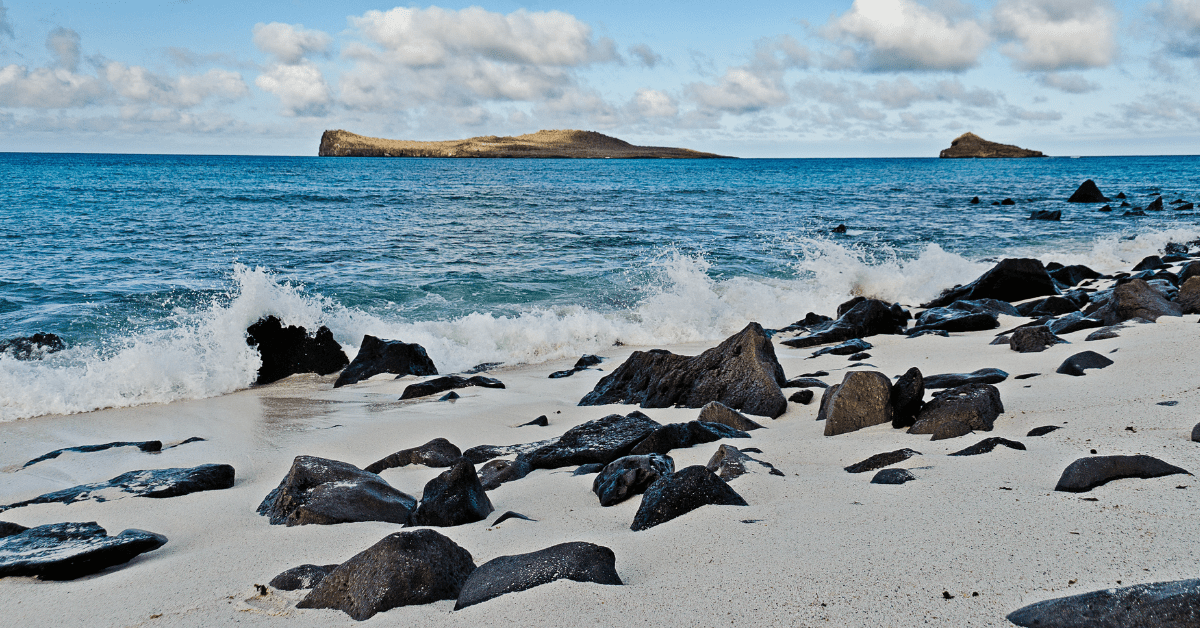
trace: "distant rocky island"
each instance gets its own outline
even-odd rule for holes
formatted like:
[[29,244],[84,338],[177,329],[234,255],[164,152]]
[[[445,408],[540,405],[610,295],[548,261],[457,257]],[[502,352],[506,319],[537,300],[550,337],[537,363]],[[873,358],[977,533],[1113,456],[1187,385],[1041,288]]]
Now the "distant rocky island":
[[542,130],[535,133],[517,136],[485,136],[459,140],[437,141],[416,141],[384,139],[359,135],[342,130],[328,130],[323,133],[318,156],[349,157],[520,158],[700,159],[705,158],[726,158],[721,155],[680,148],[636,146],[622,140],[592,131],[574,130]]
[[952,141],[950,147],[941,151],[939,157],[944,158],[1018,158],[1041,157],[1045,156],[1042,152],[1022,148],[1015,146],[988,141],[968,131]]

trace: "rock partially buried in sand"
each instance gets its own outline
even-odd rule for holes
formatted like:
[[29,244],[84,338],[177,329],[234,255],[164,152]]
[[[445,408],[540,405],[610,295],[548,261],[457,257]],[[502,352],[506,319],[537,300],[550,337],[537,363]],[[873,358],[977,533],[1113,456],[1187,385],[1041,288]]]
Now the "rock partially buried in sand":
[[923,382],[926,390],[935,389],[952,388],[972,384],[994,384],[1004,382],[1008,377],[1008,373],[999,369],[991,368],[985,368],[968,373],[962,373],[940,374],[925,376]]
[[946,307],[927,309],[918,316],[909,335],[936,330],[958,333],[993,329],[999,327],[999,322],[996,313],[987,311],[967,311]]
[[807,405],[811,403],[814,397],[814,392],[809,389],[804,389],[792,394],[787,400],[791,403],[799,403],[803,405]]
[[424,348],[418,344],[391,340],[383,340],[370,335],[364,335],[358,354],[342,372],[334,384],[334,388],[356,383],[382,373],[394,374],[398,376],[409,375],[425,376],[438,374],[436,367]]
[[867,350],[873,348],[873,345],[860,338],[855,338],[841,343],[832,347],[827,347],[813,352],[810,357],[815,358],[826,354],[838,356],[856,354]]
[[828,384],[818,379],[811,377],[798,377],[787,381],[781,388],[829,388]]
[[0,507],[0,512],[33,504],[58,503],[68,504],[89,500],[103,502],[112,497],[111,492],[115,491],[132,496],[155,498],[169,498],[203,491],[227,489],[234,485],[235,468],[226,464],[208,464],[190,468],[175,468],[131,471],[120,475],[105,482],[81,485],[42,495],[32,499]]
[[292,526],[314,524],[324,525],[363,521],[382,521],[407,525],[417,504],[416,499],[394,488],[376,474],[362,470],[348,463],[311,456],[297,456],[282,482],[266,496],[257,509],[258,514],[267,516],[271,524]]
[[386,469],[414,465],[422,465],[437,468],[450,466],[462,456],[462,452],[454,445],[444,438],[436,438],[418,447],[402,450],[386,457],[367,466],[364,471],[377,474]]
[[517,512],[513,511],[506,511],[494,520],[489,527],[494,527],[510,519],[516,519],[533,522],[536,522],[537,520]]
[[137,442],[122,441],[93,445],[86,445],[62,448],[47,453],[25,463],[22,468],[28,467],[34,464],[59,457],[63,453],[73,452],[80,453],[90,453],[102,451],[113,448],[130,446],[135,447],[144,452],[160,452],[163,446],[161,441],[153,440]]
[[858,463],[845,467],[845,471],[852,473],[861,473],[875,470],[896,464],[916,455],[922,455],[921,453],[911,449],[905,448],[899,450],[877,454],[870,457]]
[[399,399],[403,400],[428,396],[449,390],[475,386],[499,389],[505,389],[504,384],[496,379],[477,375],[469,378],[454,375],[441,377],[431,380],[407,386]]
[[1094,181],[1090,179],[1084,181],[1074,193],[1069,198],[1067,202],[1076,203],[1099,203],[1113,200],[1104,196]]
[[1054,431],[1061,429],[1061,426],[1052,426],[1044,426],[1033,428],[1027,433],[1027,437],[1038,437],[1046,435]]
[[758,323],[751,323],[739,333],[697,356],[681,356],[663,350],[635,351],[622,365],[599,381],[593,391],[582,398],[578,405],[587,406],[620,403],[638,404],[644,408],[690,407],[699,408],[712,401],[718,401],[731,408],[759,416],[779,417],[786,409],[787,403],[779,386],[786,381],[769,337]]
[[1122,328],[1122,326],[1109,326],[1103,327],[1085,337],[1085,341],[1093,341],[1110,339],[1120,337],[1118,330]]
[[[737,448],[729,445],[721,445],[707,463],[706,468],[716,474],[719,478],[728,482],[752,470],[766,470],[770,475],[783,476],[784,474],[769,463],[755,459],[744,453]],[[748,463],[754,463],[758,467],[748,466]]]
[[870,483],[875,484],[883,484],[898,485],[917,479],[910,471],[904,469],[882,469],[872,479]]
[[969,456],[985,454],[994,450],[996,446],[1001,445],[1017,450],[1026,450],[1025,445],[1019,442],[999,437],[991,437],[983,440],[976,444],[959,451],[948,454],[950,456]]
[[1011,336],[1009,344],[1011,350],[1021,353],[1040,352],[1054,345],[1065,341],[1054,334],[1045,326],[1038,326],[1034,327],[1024,327],[1016,329]]
[[325,576],[340,565],[335,564],[327,565],[303,564],[280,573],[271,580],[267,585],[282,591],[291,591],[311,589],[318,585]]
[[568,377],[579,371],[584,370],[592,366],[599,365],[604,359],[594,355],[585,354],[576,362],[572,369],[562,371],[558,371],[550,374],[548,378],[555,379]]
[[470,553],[443,535],[433,530],[420,530],[393,533],[334,569],[298,604],[296,608],[329,608],[346,612],[351,618],[361,621],[387,610],[401,606],[426,604],[458,597],[468,577],[476,568]]
[[339,345],[334,339],[328,327],[322,325],[311,337],[304,327],[294,326],[283,327],[281,320],[273,315],[259,320],[247,329],[247,344],[258,349],[262,361],[254,384],[261,385],[273,382],[296,373],[314,372],[320,375],[326,375],[339,371],[348,365],[349,361]]
[[1058,295],[1059,291],[1040,260],[1019,258],[1003,260],[970,284],[948,290],[925,306],[930,308],[944,306],[960,300],[995,299],[1008,302],[1019,301],[1041,296]]
[[705,423],[718,423],[742,431],[750,431],[764,427],[720,402],[715,401],[705,404],[696,420]]
[[525,457],[533,468],[555,468],[592,463],[606,464],[630,453],[634,446],[662,426],[638,410],[624,416],[615,414],[581,424],[568,430],[562,436],[526,453]]
[[631,455],[620,458],[606,465],[594,480],[592,490],[598,496],[601,506],[606,507],[614,505],[644,491],[662,476],[674,473],[675,469],[673,459],[665,455],[653,453],[646,455]]
[[468,577],[456,602],[455,611],[510,593],[526,590],[561,579],[607,585],[623,585],[615,567],[615,554],[609,548],[585,542],[568,542],[527,554],[498,557],[480,566]]
[[630,529],[634,531],[641,531],[664,523],[706,505],[748,506],[747,502],[723,480],[705,467],[699,465],[687,467],[671,475],[663,476],[646,490]]
[[83,523],[58,523],[29,528],[0,538],[0,578],[17,576],[36,577],[45,580],[71,580],[98,572],[115,565],[126,563],[137,555],[157,549],[167,543],[168,539],[162,535],[131,528],[111,537],[95,522]]
[[544,427],[549,425],[548,417],[545,415],[541,415],[533,420],[523,424],[518,425],[518,427],[531,426],[540,426]]
[[725,438],[751,438],[746,432],[716,423],[706,423],[698,421],[693,421],[686,423],[675,423],[659,427],[630,450],[630,455],[642,455],[654,453],[665,454],[675,449],[689,448],[696,445],[715,441]]
[[525,459],[519,456],[514,461],[502,460],[493,460],[485,464],[478,472],[480,482],[485,491],[493,490],[504,483],[521,479],[527,476],[532,469]]
[[1074,312],[1057,319],[1053,320],[1047,323],[1046,327],[1054,334],[1065,334],[1086,329],[1097,328],[1103,326],[1103,322],[1097,319],[1089,317],[1080,312]]
[[1193,429],[1191,433],[1191,440],[1194,442],[1200,442],[1200,423],[1198,423]]
[[1078,459],[1065,469],[1055,489],[1056,491],[1077,492],[1085,492],[1113,480],[1129,478],[1147,479],[1176,474],[1191,474],[1185,470],[1153,457],[1145,455],[1134,455],[1130,456],[1096,456]]
[[427,483],[424,489],[420,504],[413,515],[413,525],[426,526],[449,527],[471,523],[485,519],[494,509],[477,474],[473,465],[465,459],[460,459],[456,464]]
[[986,384],[968,384],[935,393],[918,415],[915,423],[907,432],[914,434],[934,434],[933,440],[941,440],[937,436],[952,433],[959,436],[963,433],[961,428],[945,431],[939,434],[939,428],[952,423],[958,423],[970,430],[991,431],[997,417],[1004,411],[999,392],[994,386]]
[[1100,590],[1073,596],[1047,600],[1026,606],[1009,614],[1006,618],[1016,626],[1046,628],[1194,628],[1200,619],[1200,579],[1152,583]]
[[854,371],[846,374],[842,383],[828,388],[823,395],[818,413],[818,420],[825,420],[824,436],[833,436],[892,421],[891,383],[886,375],[873,371]]
[[1063,362],[1055,372],[1075,376],[1084,376],[1087,369],[1102,369],[1113,364],[1112,360],[1102,355],[1092,351],[1086,351],[1073,355]]

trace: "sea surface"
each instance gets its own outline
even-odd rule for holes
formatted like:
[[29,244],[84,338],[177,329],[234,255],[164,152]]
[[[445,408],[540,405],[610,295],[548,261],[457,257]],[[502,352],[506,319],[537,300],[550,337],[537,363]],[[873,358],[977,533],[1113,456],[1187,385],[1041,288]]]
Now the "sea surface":
[[[256,352],[245,344],[245,327],[269,313],[311,329],[326,324],[352,358],[364,334],[421,343],[443,373],[485,362],[532,363],[601,351],[617,342],[643,346],[721,339],[753,320],[777,328],[814,312],[832,314],[839,302],[860,294],[916,305],[959,283],[970,282],[999,258],[1018,256],[1089,265],[1103,272],[1125,268],[1167,244],[1200,239],[1200,212],[1170,210],[1176,198],[1200,203],[1200,157],[1055,158],[1014,160],[862,159],[632,160],[468,160],[0,153],[0,340],[45,331],[63,336],[69,349],[29,362],[0,354],[0,421],[218,395],[248,387],[259,364]],[[1162,194],[1168,210],[1139,216],[1064,201],[1089,177],[1110,197],[1123,191],[1137,207]],[[1031,210],[1063,210],[1062,222],[1028,221]],[[992,205],[1009,197],[1016,205]]]

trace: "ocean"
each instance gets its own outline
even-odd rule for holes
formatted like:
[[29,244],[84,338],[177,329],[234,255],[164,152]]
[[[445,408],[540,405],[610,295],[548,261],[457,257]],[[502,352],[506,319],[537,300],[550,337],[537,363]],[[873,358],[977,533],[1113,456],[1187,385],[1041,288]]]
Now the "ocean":
[[[306,328],[327,325],[352,359],[364,334],[422,344],[443,373],[485,362],[532,363],[602,351],[613,344],[658,345],[721,339],[753,320],[769,328],[787,325],[811,311],[832,315],[838,303],[859,294],[917,305],[953,285],[971,281],[998,259],[1021,256],[1118,271],[1174,242],[1200,239],[1200,213],[1170,210],[1173,199],[1200,201],[1200,157],[1051,158],[1016,160],[861,159],[631,160],[468,160],[0,153],[0,340],[45,331],[63,336],[69,348],[30,362],[0,354],[0,421],[220,395],[250,386],[258,365],[257,354],[245,344],[245,327],[269,313]],[[1138,218],[1098,207],[1064,202],[1089,177],[1110,197],[1122,191],[1135,208],[1162,194],[1169,209]],[[1027,220],[1032,210],[1063,210],[1062,222]],[[1009,197],[1016,205],[992,205]]]

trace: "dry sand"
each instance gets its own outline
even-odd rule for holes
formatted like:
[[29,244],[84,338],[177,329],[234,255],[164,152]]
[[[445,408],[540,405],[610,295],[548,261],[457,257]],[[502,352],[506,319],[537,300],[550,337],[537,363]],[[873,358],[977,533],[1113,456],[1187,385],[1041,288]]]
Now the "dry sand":
[[[439,530],[472,553],[476,563],[579,539],[612,548],[625,587],[559,581],[452,613],[453,601],[389,610],[360,625],[473,626],[915,626],[1005,626],[1005,614],[1035,601],[1113,586],[1196,577],[1195,539],[1200,535],[1200,487],[1191,476],[1115,481],[1083,495],[1052,491],[1062,469],[1094,448],[1101,454],[1149,454],[1193,471],[1200,469],[1200,444],[1188,440],[1200,404],[1195,315],[1125,328],[1120,338],[1084,343],[1085,330],[1064,336],[1073,343],[1026,355],[988,344],[995,331],[933,337],[874,336],[871,363],[891,377],[917,365],[926,375],[991,367],[1041,376],[998,384],[1006,410],[991,433],[935,442],[883,425],[827,439],[815,417],[818,405],[789,404],[788,412],[733,446],[755,448],[786,475],[747,474],[731,482],[750,507],[707,506],[645,532],[629,531],[639,498],[603,509],[590,489],[593,476],[572,477],[569,470],[539,470],[489,493],[497,512],[483,522]],[[457,402],[395,401],[413,377],[393,381],[389,375],[333,391],[333,377],[300,376],[220,398],[0,423],[0,504],[138,469],[230,463],[238,470],[234,488],[160,500],[140,498],[31,506],[0,514],[0,518],[29,526],[66,521],[97,521],[111,533],[137,527],[166,535],[171,542],[122,566],[68,583],[15,578],[0,579],[0,616],[11,626],[360,626],[340,611],[294,609],[303,592],[257,595],[254,586],[295,565],[339,563],[401,527],[384,523],[272,527],[254,509],[301,453],[364,465],[402,449],[444,436],[460,447],[544,440],[580,423],[632,406],[577,407],[575,403],[635,348],[610,349],[602,368],[551,381],[546,374],[571,366],[568,361],[493,370],[507,390],[464,388]],[[924,453],[901,464],[919,478],[902,486],[869,485],[872,473],[848,474],[841,467],[902,446]],[[117,440],[180,440],[193,436],[209,439],[150,455],[130,448],[64,456],[18,471],[14,467],[55,448]],[[824,369],[835,384],[850,363],[842,356],[805,359],[812,351],[776,347],[787,376]],[[1064,358],[1087,348],[1110,356],[1116,364],[1080,377],[1053,374]],[[410,466],[381,473],[395,487],[414,495],[441,470]],[[975,457],[946,457],[988,435],[1023,441],[1027,452],[1003,448]],[[671,452],[677,467],[706,463],[719,442]],[[645,412],[660,423],[693,420],[695,409],[650,409]],[[508,509],[539,520],[488,524]],[[1047,436],[1026,438],[1027,430],[1045,424],[1065,427]],[[512,427],[543,414],[550,416],[550,427]],[[679,353],[697,353],[711,344],[669,347]],[[1026,321],[1002,316],[1004,329]]]

